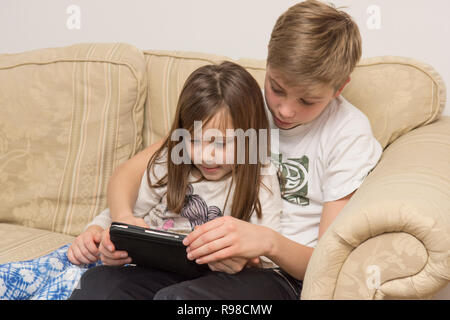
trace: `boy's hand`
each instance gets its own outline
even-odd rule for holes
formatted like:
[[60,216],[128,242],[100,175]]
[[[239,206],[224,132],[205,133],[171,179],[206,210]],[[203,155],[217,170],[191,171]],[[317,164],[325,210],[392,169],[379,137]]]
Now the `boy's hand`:
[[98,254],[99,256],[98,244],[99,246],[101,240],[101,236],[103,229],[99,226],[93,225],[77,237],[69,248],[67,254],[68,258],[70,262],[76,265],[94,263],[99,259]]
[[[238,257],[227,258],[219,261],[213,261],[208,263],[209,269],[213,271],[224,272],[230,274],[234,274],[240,272],[245,267],[256,267],[260,266],[260,261],[259,257],[252,258],[250,259]],[[195,226],[194,230],[200,227],[199,226]]]
[[114,245],[110,239],[109,228],[101,233],[101,240],[99,248],[101,260],[105,265],[114,265],[118,266],[126,264],[131,263],[131,258],[128,257],[128,253],[125,251],[116,251]]
[[208,263],[209,270],[223,272],[230,274],[234,274],[240,272],[245,267],[255,267],[259,265],[260,260],[258,257],[251,259],[242,258],[235,257]]
[[225,216],[211,220],[196,228],[184,238],[183,243],[187,247],[188,259],[194,260],[199,264],[205,264],[235,257],[240,257],[250,259],[261,256],[268,256],[273,242],[271,239],[272,229],[247,222],[238,219],[230,216]]

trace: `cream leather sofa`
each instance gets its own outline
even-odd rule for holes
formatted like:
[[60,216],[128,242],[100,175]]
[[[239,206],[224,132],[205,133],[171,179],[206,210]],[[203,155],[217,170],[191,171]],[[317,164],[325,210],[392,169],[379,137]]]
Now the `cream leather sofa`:
[[[187,76],[199,66],[227,59],[221,56],[181,52],[143,51],[125,43],[83,43],[67,47],[42,49],[21,53],[0,55],[0,263],[29,259],[43,255],[73,240],[93,217],[106,207],[106,190],[108,180],[115,168],[145,147],[161,138],[167,131],[174,113],[178,94]],[[450,281],[450,117],[441,117],[446,97],[446,89],[441,77],[428,65],[408,58],[378,57],[362,60],[352,75],[352,81],[342,94],[369,117],[375,136],[385,149],[381,160],[320,241],[310,262],[304,283],[302,299],[372,299],[431,298]],[[236,61],[248,69],[262,86],[265,72],[265,61],[242,59]]]

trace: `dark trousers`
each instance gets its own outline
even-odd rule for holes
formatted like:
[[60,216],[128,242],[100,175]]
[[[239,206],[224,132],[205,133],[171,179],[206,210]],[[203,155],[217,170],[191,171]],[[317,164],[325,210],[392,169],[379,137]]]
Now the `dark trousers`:
[[221,272],[210,272],[200,277],[193,279],[187,279],[183,276],[168,272],[134,266],[117,267],[107,266],[99,266],[87,270],[81,278],[79,286],[74,291],[69,299],[74,300],[121,300],[136,299],[173,300],[263,300],[299,299],[303,282],[295,279],[279,269],[246,268],[236,274],[231,275]]

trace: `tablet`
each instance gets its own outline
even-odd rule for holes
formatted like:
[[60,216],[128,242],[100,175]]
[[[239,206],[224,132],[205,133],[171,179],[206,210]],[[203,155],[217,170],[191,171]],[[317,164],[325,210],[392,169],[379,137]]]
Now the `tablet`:
[[186,235],[149,228],[140,227],[117,222],[112,222],[110,229],[110,238],[115,246],[116,250],[123,250],[128,252],[128,255],[133,259],[131,263],[139,266],[153,268],[176,273],[192,278],[200,276],[204,274],[210,270],[206,264],[200,265],[186,258],[186,247],[182,242]]

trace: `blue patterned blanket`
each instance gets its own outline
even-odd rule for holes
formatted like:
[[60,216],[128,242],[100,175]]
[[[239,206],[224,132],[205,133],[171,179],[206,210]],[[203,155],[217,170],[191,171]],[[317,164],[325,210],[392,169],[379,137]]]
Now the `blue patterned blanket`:
[[100,261],[87,265],[78,266],[73,264],[68,260],[67,253],[70,243],[56,250],[45,256],[35,259],[19,262],[14,262],[0,265],[0,300],[64,300],[70,297],[71,294],[78,284],[82,274],[88,269],[102,263]]

